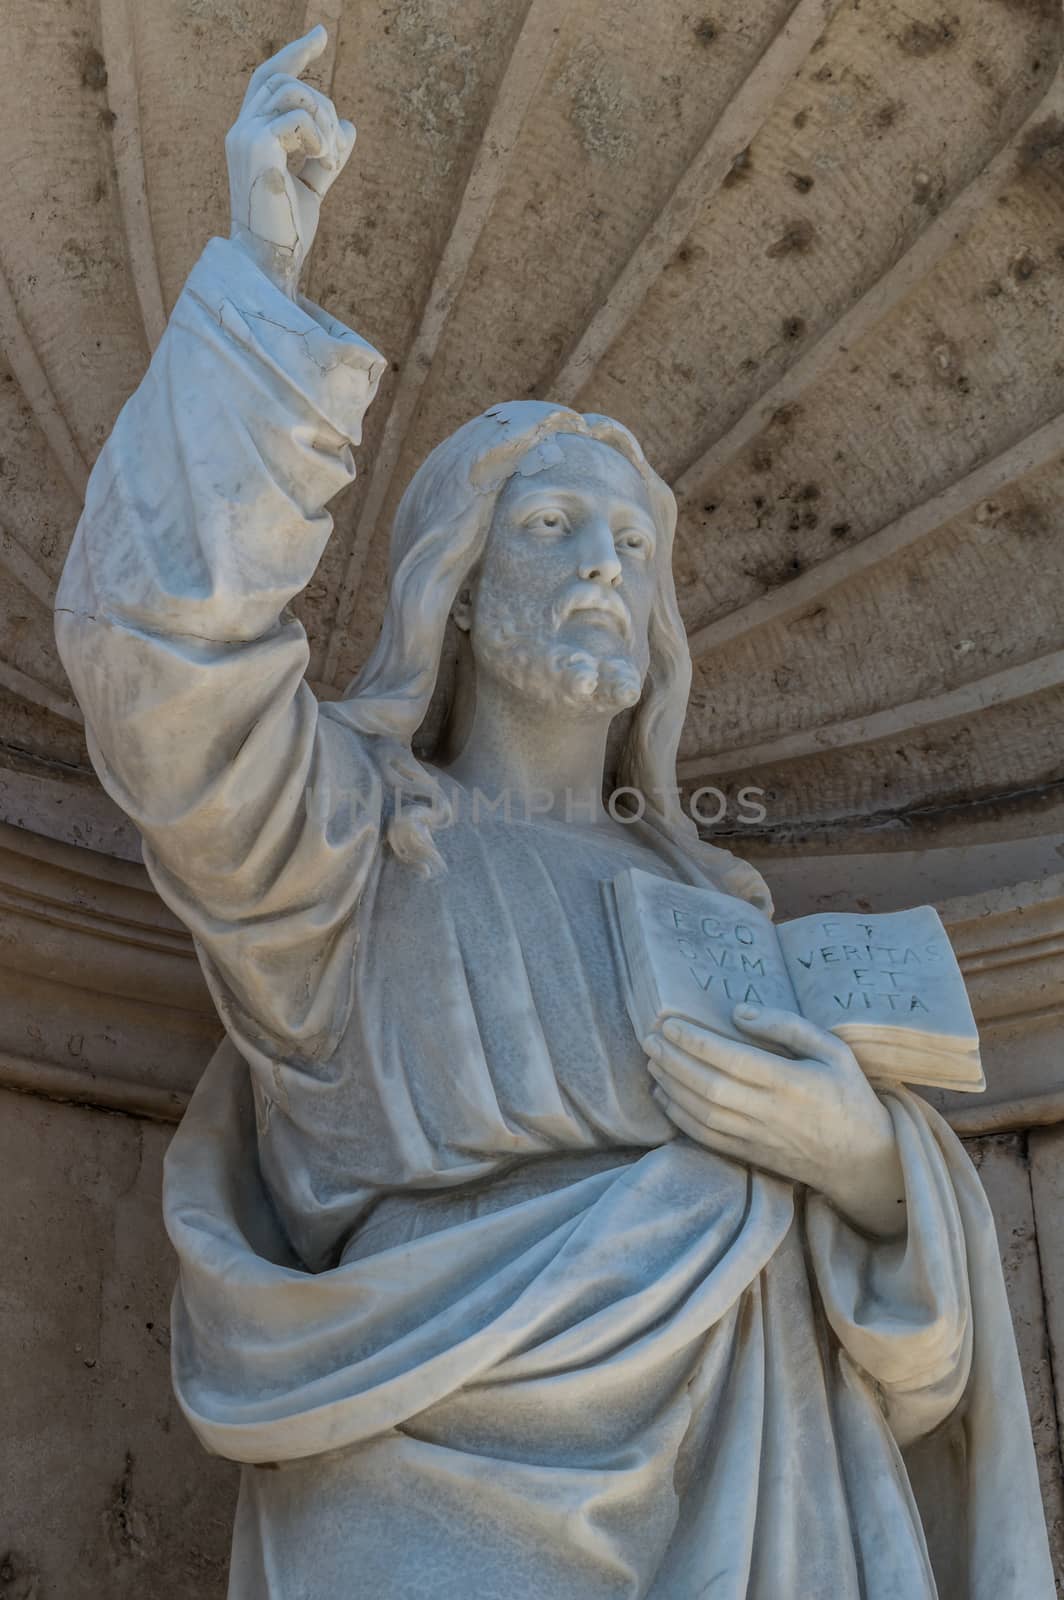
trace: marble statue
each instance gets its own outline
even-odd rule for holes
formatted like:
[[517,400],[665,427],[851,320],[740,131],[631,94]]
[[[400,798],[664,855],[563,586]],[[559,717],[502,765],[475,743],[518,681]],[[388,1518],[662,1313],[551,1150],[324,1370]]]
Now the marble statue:
[[[629,432],[616,421],[533,400],[495,406],[432,451],[405,492],[392,531],[390,592],[380,642],[345,699],[319,704],[304,678],[309,646],[289,603],[310,580],[332,527],[326,505],[346,483],[384,358],[297,290],[324,195],[351,153],[355,131],[301,75],[325,42],[319,28],[257,69],[227,143],[233,232],[209,243],[184,288],[150,368],[97,461],[57,602],[56,630],[102,784],[137,825],[154,885],[192,933],[226,1032],[169,1153],[164,1207],[181,1268],[173,1315],[173,1377],[184,1413],[207,1449],[243,1464],[229,1592],[233,1600],[493,1600],[531,1594],[539,1600],[931,1600],[1049,1600],[1054,1593],[1028,1421],[991,1216],[973,1168],[943,1120],[907,1089],[876,1092],[841,1041],[792,1013],[740,1013],[741,1043],[679,1024],[639,1041],[626,1017],[600,886],[628,865],[770,905],[759,874],[701,840],[679,802],[674,769],[691,670],[669,566],[676,504]],[[415,738],[444,692],[432,753]],[[603,804],[606,765],[626,803]]]

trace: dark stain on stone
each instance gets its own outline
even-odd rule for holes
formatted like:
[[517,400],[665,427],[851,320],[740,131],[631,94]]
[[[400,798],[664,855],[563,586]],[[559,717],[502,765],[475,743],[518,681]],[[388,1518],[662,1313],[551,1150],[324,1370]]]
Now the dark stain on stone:
[[104,57],[96,48],[90,46],[82,53],[80,77],[82,85],[93,90],[100,90],[106,87],[108,80],[108,75]]
[[134,1458],[132,1452],[126,1450],[123,1474],[112,1488],[107,1513],[108,1532],[112,1546],[119,1555],[126,1558],[137,1558],[144,1553],[144,1531],[142,1519],[134,1506],[133,1493]]
[[760,474],[768,473],[772,467],[772,456],[767,450],[759,449],[754,452],[751,459],[751,466],[753,471]]
[[955,44],[959,36],[959,18],[942,16],[932,22],[913,20],[896,41],[905,53],[915,57],[926,57]]
[[1033,502],[1021,498],[1006,514],[1005,525],[1010,532],[1024,538],[1039,539],[1055,536],[1055,525],[1042,507]]
[[704,258],[706,252],[704,248],[688,239],[678,247],[668,264],[668,268],[685,267]]
[[847,521],[840,521],[831,525],[830,532],[832,537],[838,540],[842,540],[847,538],[851,532],[851,524]]
[[1052,534],[1053,526],[1042,506],[1018,494],[1005,505],[990,500],[982,503],[976,513],[976,521],[984,525],[988,525],[1007,536],[1023,540],[1041,540]]
[[809,112],[805,109],[801,109],[795,113],[792,120],[793,126],[799,129],[804,128],[808,120]]
[[793,316],[785,319],[782,325],[783,337],[789,341],[798,341],[803,335],[807,326],[804,319],[798,316]]
[[874,114],[872,120],[874,128],[884,132],[893,127],[905,108],[904,102],[895,100],[886,102],[879,107]]
[[56,258],[62,267],[66,277],[76,281],[86,282],[91,280],[99,271],[103,264],[99,258],[94,256],[78,239],[71,237],[65,241]]
[[707,46],[715,41],[718,36],[719,30],[718,26],[714,20],[708,16],[700,19],[694,28],[694,35],[701,45]]
[[723,180],[722,187],[729,188],[750,177],[752,163],[751,150],[748,145],[734,157],[728,171]]
[[109,131],[114,128],[117,121],[117,115],[109,108],[102,108],[99,113],[99,120],[100,124],[105,130]]
[[814,186],[814,179],[810,175],[797,172],[790,172],[788,176],[792,185],[799,194],[808,194]]
[[789,427],[793,425],[799,415],[799,406],[795,403],[787,403],[777,408],[773,413],[770,420],[771,425],[782,427]]
[[997,0],[1005,9],[1048,21],[1057,19],[1060,11],[1059,0]]
[[815,71],[812,76],[814,82],[824,82],[831,81],[834,76],[833,68],[826,64]]
[[788,624],[789,628],[811,623],[818,623],[820,627],[824,626],[819,620],[827,616],[827,607],[823,605],[817,605],[795,617],[792,623]]
[[789,220],[780,236],[765,252],[770,259],[781,259],[791,255],[808,253],[813,247],[815,240],[815,228],[806,218]]
[[746,575],[766,591],[773,590],[795,579],[805,570],[803,561],[796,551],[782,554],[775,559],[768,559],[743,569]]
[[1021,142],[1018,155],[1018,164],[1021,172],[1029,172],[1036,169],[1058,172],[1064,167],[1064,118],[1055,114],[1043,119],[1030,129]]
[[3,1600],[37,1600],[40,1595],[40,1569],[23,1553],[10,1548],[0,1558],[0,1595]]
[[1038,270],[1039,263],[1037,258],[1029,248],[1024,247],[1013,259],[1010,265],[1010,274],[1017,283],[1025,283],[1035,276]]

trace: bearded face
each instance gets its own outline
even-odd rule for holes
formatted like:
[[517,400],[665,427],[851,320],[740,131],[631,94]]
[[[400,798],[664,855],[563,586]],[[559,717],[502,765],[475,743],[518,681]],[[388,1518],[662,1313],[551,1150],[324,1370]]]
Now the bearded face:
[[467,620],[478,682],[483,676],[562,713],[615,714],[638,701],[649,662],[648,627],[656,586],[655,550],[657,534],[647,493],[638,471],[616,450],[596,440],[558,433],[528,453],[499,496],[481,567],[469,602]]

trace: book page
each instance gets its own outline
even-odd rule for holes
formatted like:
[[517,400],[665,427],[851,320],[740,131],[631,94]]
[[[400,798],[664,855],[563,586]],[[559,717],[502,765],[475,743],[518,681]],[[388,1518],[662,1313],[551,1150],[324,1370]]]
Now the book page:
[[738,1038],[730,1012],[739,1003],[795,1008],[796,1000],[774,927],[768,917],[736,898],[710,889],[679,884],[634,870],[630,875],[634,909],[638,915],[642,948],[651,968],[661,1013],[678,1014]]
[[925,906],[876,916],[846,913],[800,918],[779,928],[778,934],[803,1014],[827,1029],[847,1032],[856,1025],[872,1033],[884,1028],[973,1042],[977,1040],[977,1030],[962,976],[943,924],[932,906]]

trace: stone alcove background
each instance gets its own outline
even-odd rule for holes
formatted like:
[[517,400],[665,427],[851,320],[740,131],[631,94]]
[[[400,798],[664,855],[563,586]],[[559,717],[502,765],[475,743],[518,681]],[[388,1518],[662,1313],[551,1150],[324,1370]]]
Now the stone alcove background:
[[[659,0],[102,0],[7,0],[1,114],[9,178],[0,235],[0,1047],[5,1322],[15,1357],[4,1365],[0,1596],[221,1595],[233,1474],[201,1457],[167,1397],[165,1352],[170,1262],[157,1219],[158,1161],[218,1030],[187,940],[150,892],[129,831],[98,790],[51,637],[50,605],[91,461],[142,371],[201,242],[227,225],[222,142],[253,64],[318,19],[333,39],[316,73],[361,128],[355,158],[328,201],[309,291],[368,336],[393,362],[367,426],[359,482],[336,505],[336,536],[302,603],[318,692],[338,694],[365,656],[380,617],[390,514],[413,465],[449,428],[502,396],[543,395],[614,414],[633,428],[681,498],[677,582],[697,664],[681,774],[690,789],[716,783],[731,802],[714,835],[759,858],[785,910],[939,902],[963,958],[987,1041],[988,1097],[950,1110],[979,1160],[998,1214],[1055,1541],[1063,1544],[1054,1334],[1064,1353],[1064,1272],[1051,1233],[1064,1217],[1057,1123],[1064,1114],[1064,806],[1062,797],[1064,398],[1064,94],[1059,0]],[[741,824],[734,796],[748,783],[765,790],[765,823]]]

